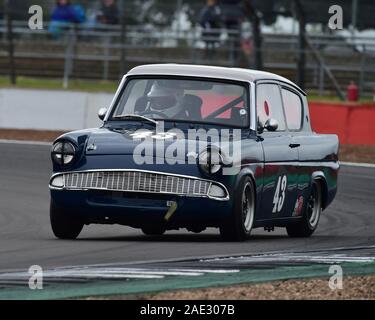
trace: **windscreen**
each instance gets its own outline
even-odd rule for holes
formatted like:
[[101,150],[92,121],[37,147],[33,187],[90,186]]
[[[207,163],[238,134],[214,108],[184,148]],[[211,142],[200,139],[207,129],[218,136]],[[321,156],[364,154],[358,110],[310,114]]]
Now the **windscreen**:
[[248,91],[246,86],[240,83],[235,83],[189,79],[151,78],[135,78],[127,81],[126,86],[114,111],[111,116],[110,120],[126,119],[122,116],[129,115],[138,115],[157,120],[190,122],[193,123],[204,123],[233,126],[234,127],[247,127],[249,124],[249,114]]

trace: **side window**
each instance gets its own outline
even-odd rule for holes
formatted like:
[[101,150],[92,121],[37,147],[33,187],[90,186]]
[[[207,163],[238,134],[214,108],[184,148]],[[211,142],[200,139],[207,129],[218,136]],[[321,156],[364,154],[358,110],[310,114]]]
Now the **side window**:
[[288,128],[291,130],[300,130],[302,125],[302,102],[299,96],[291,91],[286,89],[282,89],[282,96],[284,107],[287,124]]
[[281,131],[285,130],[285,123],[279,86],[275,84],[258,84],[257,87],[257,115],[260,122],[264,125],[268,119],[272,118],[278,121],[278,130],[276,131]]

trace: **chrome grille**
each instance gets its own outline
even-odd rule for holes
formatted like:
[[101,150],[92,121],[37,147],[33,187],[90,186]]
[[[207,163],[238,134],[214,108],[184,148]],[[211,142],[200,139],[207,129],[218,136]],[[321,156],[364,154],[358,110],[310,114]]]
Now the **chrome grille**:
[[208,194],[211,182],[209,181],[180,176],[139,171],[90,171],[88,172],[72,172],[64,174],[64,187],[67,189],[88,189],[105,190],[129,192],[135,192],[156,193],[169,194],[206,196]]

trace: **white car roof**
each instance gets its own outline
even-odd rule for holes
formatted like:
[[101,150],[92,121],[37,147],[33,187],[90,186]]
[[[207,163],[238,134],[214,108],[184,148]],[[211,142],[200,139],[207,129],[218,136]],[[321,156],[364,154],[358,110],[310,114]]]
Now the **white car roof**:
[[221,67],[213,66],[198,65],[176,64],[151,64],[149,65],[140,65],[130,70],[126,75],[158,75],[181,76],[202,77],[222,79],[238,81],[252,81],[254,82],[260,80],[277,80],[288,84],[303,92],[296,84],[284,77],[268,72],[249,69]]

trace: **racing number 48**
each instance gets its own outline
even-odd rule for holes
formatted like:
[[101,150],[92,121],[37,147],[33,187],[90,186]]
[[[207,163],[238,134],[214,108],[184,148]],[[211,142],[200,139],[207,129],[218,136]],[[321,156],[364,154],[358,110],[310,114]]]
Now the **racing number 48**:
[[278,213],[282,210],[285,199],[285,194],[287,183],[287,177],[288,176],[284,175],[283,176],[279,176],[277,183],[273,201],[274,206],[273,207],[272,213]]

